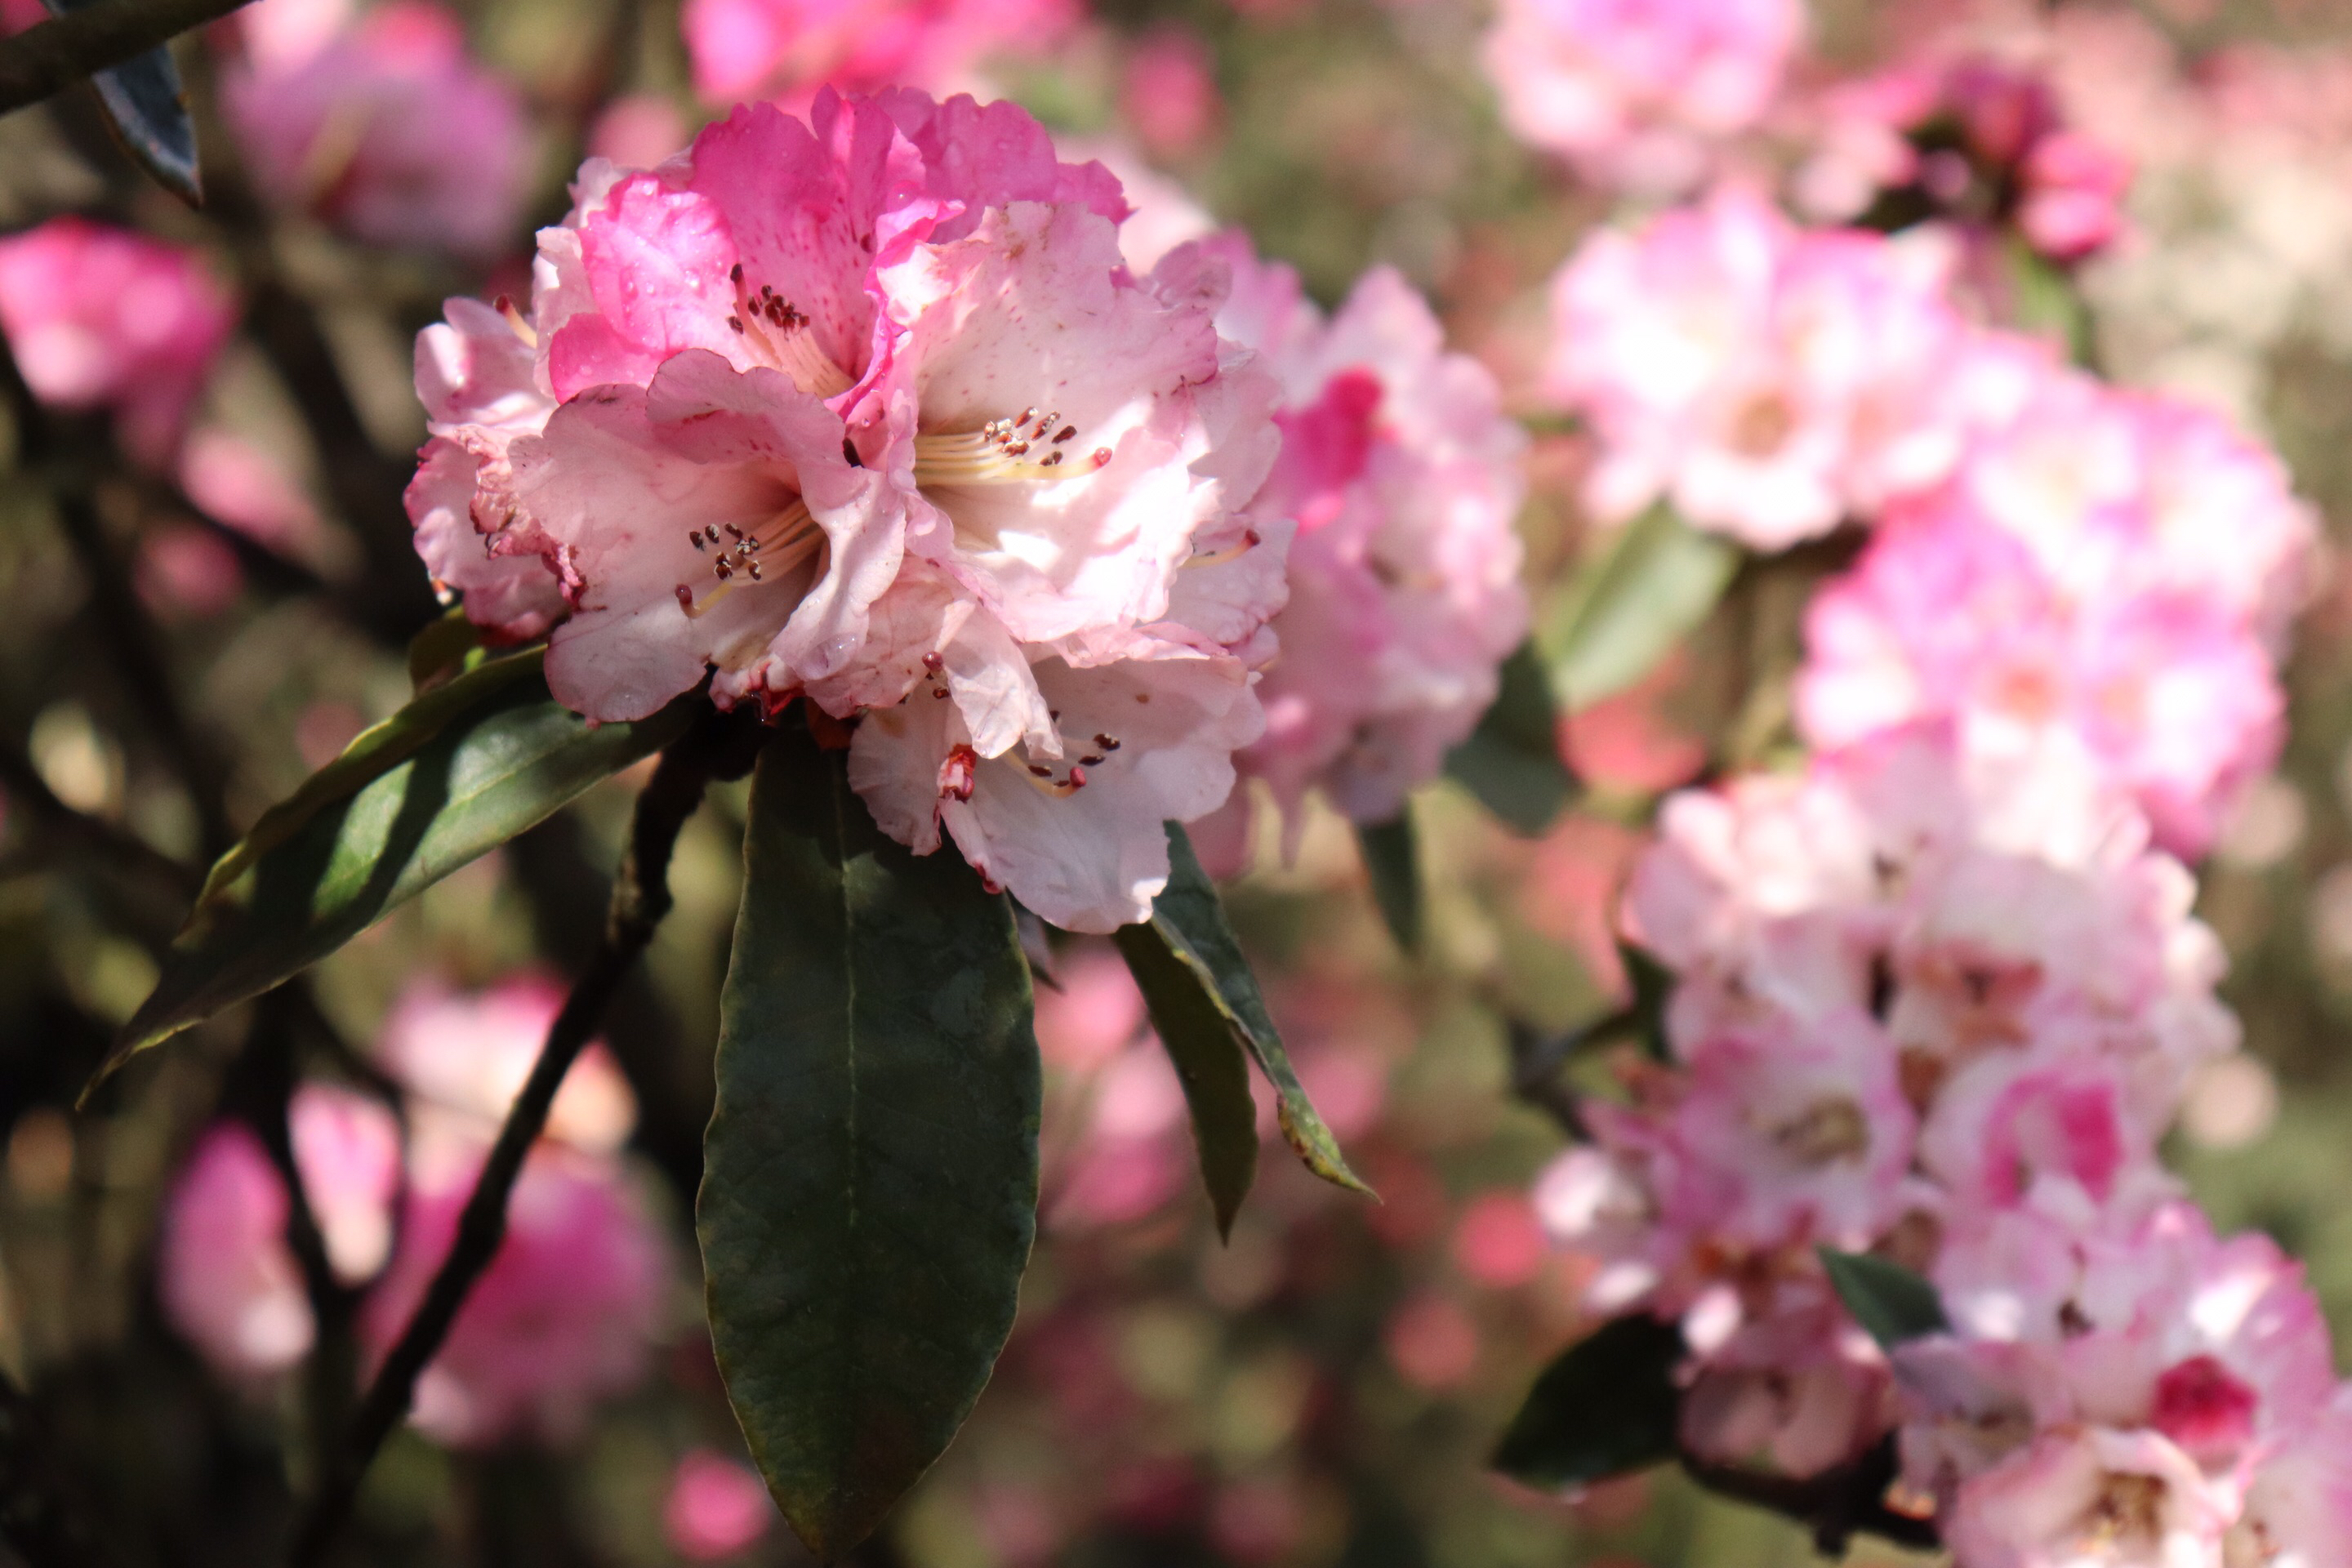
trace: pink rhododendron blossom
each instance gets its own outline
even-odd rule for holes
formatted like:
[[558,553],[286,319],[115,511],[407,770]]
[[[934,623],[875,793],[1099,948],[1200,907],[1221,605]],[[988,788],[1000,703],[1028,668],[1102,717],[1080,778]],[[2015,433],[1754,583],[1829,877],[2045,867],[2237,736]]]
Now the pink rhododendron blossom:
[[1224,110],[1212,71],[1213,62],[1205,44],[1195,35],[1179,28],[1162,28],[1146,34],[1135,46],[1121,68],[1119,100],[1122,118],[1144,148],[1160,158],[1177,159],[1197,153],[1219,130]]
[[2020,1212],[1970,1224],[1948,1239],[1936,1271],[1955,1331],[1904,1345],[1895,1359],[1909,1411],[1901,1439],[1907,1484],[1935,1500],[1960,1563],[2277,1563],[2294,1542],[2340,1542],[2348,1519],[2339,1462],[2321,1458],[2314,1441],[2338,1423],[2327,1328],[2299,1270],[2262,1236],[2217,1238],[2193,1206],[2170,1203],[2137,1220],[2066,1220]]
[[[1808,1474],[1857,1456],[1925,1400],[1948,1405],[1952,1419],[1909,1437],[1922,1489],[1937,1466],[1990,1467],[1990,1445],[2032,1379],[2010,1351],[1910,1365],[1904,1388],[1837,1301],[1813,1249],[1873,1252],[1935,1273],[1954,1323],[2000,1345],[2074,1312],[2102,1322],[2139,1296],[2170,1301],[2148,1363],[2133,1373],[2163,1442],[2199,1455],[2236,1430],[2242,1392],[2308,1373],[2310,1319],[2282,1306],[2279,1330],[2221,1327],[2230,1279],[2253,1299],[2293,1302],[2294,1282],[2236,1242],[2216,1249],[2154,1154],[2194,1067],[2235,1045],[2235,1023],[2211,994],[2222,965],[2218,943],[2189,913],[2194,887],[2079,751],[2060,746],[1986,762],[1932,727],[1815,758],[1804,773],[1755,776],[1670,798],[1625,889],[1623,925],[1676,979],[1664,1016],[1671,1064],[1621,1063],[1625,1099],[1582,1106],[1591,1142],[1565,1154],[1538,1185],[1537,1208],[1555,1239],[1591,1261],[1586,1307],[1677,1321],[1690,1354],[1682,1440],[1703,1457]],[[2099,1296],[2072,1306],[2097,1236],[2127,1237],[2095,1253]],[[2084,1363],[2083,1378],[2125,1375],[2118,1349]]]
[[1727,533],[1759,551],[1783,548],[1942,478],[1959,458],[1970,380],[1953,374],[1969,332],[1947,299],[1949,257],[1935,235],[1924,231],[1892,240],[1855,230],[1800,231],[1754,195],[1731,187],[1700,205],[1667,211],[1635,234],[1607,228],[1591,237],[1553,280],[1555,336],[1545,374],[1546,392],[1591,422],[1602,455],[1587,485],[1588,502],[1605,519],[1625,519],[1664,498],[1694,525]]
[[1055,42],[1078,13],[1067,0],[688,0],[680,19],[698,94],[715,103],[762,97],[799,106],[827,84],[845,92],[870,92],[898,86],[940,93],[969,88],[976,68],[991,55],[1035,53]]
[[[510,242],[529,189],[528,126],[516,89],[469,58],[458,19],[427,0],[385,0],[344,29],[296,40],[288,27],[257,22],[255,46],[222,66],[221,107],[257,188],[277,205],[315,211],[362,242],[488,256]],[[318,10],[312,0],[263,0],[263,8]]]
[[1586,178],[1653,194],[1686,188],[1706,173],[1716,143],[1760,121],[1780,88],[1785,68],[1805,28],[1804,7],[1795,0],[1507,0],[1483,50],[1486,68],[1501,95],[1506,121],[1524,141],[1568,157]]
[[[413,1421],[436,1441],[473,1447],[518,1437],[561,1441],[576,1434],[596,1401],[626,1391],[644,1376],[666,1319],[671,1265],[666,1241],[640,1195],[611,1162],[543,1143],[530,1155],[509,1201],[507,1236],[418,1383]],[[478,1160],[416,1173],[404,1215],[397,1253],[362,1315],[362,1339],[375,1358],[389,1352],[446,1254],[478,1168]]]
[[1829,221],[1852,221],[1874,205],[1904,223],[1936,216],[1967,223],[2011,221],[2037,252],[2060,261],[2074,262],[2108,247],[2126,226],[2121,205],[2133,177],[2133,163],[2118,147],[2067,125],[2053,85],[2032,68],[1978,54],[1906,63],[1870,78],[1839,84],[1822,95],[1817,152],[1797,175],[1795,195],[1811,216]]
[[1201,249],[1233,267],[1236,281],[1219,329],[1258,352],[1282,384],[1283,455],[1252,508],[1258,518],[1292,524],[1288,604],[1272,626],[1283,651],[1260,685],[1268,732],[1241,757],[1243,773],[1267,779],[1295,833],[1307,791],[1319,787],[1339,811],[1360,823],[1390,820],[1403,809],[1407,792],[1436,775],[1446,752],[1466,737],[1496,693],[1498,667],[1525,634],[1528,609],[1517,576],[1522,550],[1512,524],[1524,494],[1524,433],[1502,414],[1494,377],[1469,356],[1445,352],[1442,328],[1421,298],[1391,268],[1372,269],[1328,321],[1304,296],[1292,268],[1257,260],[1244,236],[1228,233]]
[[1747,777],[1720,792],[1685,792],[1661,811],[1662,839],[1634,868],[1623,904],[1626,931],[1679,974],[1667,1021],[1677,1053],[1697,1051],[1716,1030],[1782,1016],[1809,1021],[1862,1006],[1882,1017],[1915,1101],[1922,1103],[1966,1064],[2053,1038],[2118,1062],[2139,1126],[2166,1125],[2191,1068],[2235,1046],[2235,1024],[2211,994],[2224,964],[2218,942],[2189,911],[2194,889],[2179,864],[2147,847],[2145,824],[2100,789],[2097,773],[2067,750],[1987,762],[1957,751],[1948,731],[1905,732],[1815,763],[1809,775]]
[[251,1378],[285,1371],[308,1354],[316,1330],[299,1267],[284,1239],[289,1203],[285,1186],[258,1138],[245,1124],[224,1121],[210,1128],[198,1142],[166,1203],[158,1263],[158,1286],[165,1315],[213,1365],[232,1377]]
[[772,1526],[776,1511],[762,1480],[749,1466],[708,1449],[693,1449],[680,1458],[662,1510],[665,1535],[673,1551],[690,1563],[719,1562],[746,1551],[764,1536]]
[[[317,1331],[302,1275],[286,1236],[291,1205],[286,1184],[257,1135],[242,1122],[221,1121],[203,1133],[166,1201],[158,1265],[159,1289],[166,1315],[217,1370],[240,1382],[287,1371],[308,1354]],[[310,1083],[296,1090],[288,1113],[296,1168],[331,1267],[345,1284],[363,1284],[382,1268],[391,1244],[391,1212],[400,1179],[399,1132],[391,1111],[373,1100],[346,1089]]]
[[[2226,577],[2203,591],[2157,583],[2137,593],[2129,579],[2166,569],[2126,564],[2132,554],[2158,550],[2146,521],[2105,508],[2031,514],[2040,528],[2011,527],[1973,499],[2003,480],[1972,462],[1963,488],[1897,510],[1851,574],[1819,593],[1807,616],[1808,659],[1796,693],[1801,729],[1812,743],[1833,747],[1923,720],[1954,721],[1965,748],[1997,752],[2032,746],[2053,735],[2084,747],[2112,787],[2137,797],[2166,845],[2193,856],[2209,846],[2241,787],[2270,768],[2283,738],[2284,701],[2265,646],[2243,612],[2220,603]],[[2080,543],[2071,552],[2052,544],[2052,532],[2072,522]],[[2115,561],[2111,580],[2096,582],[2096,563]],[[2229,526],[2207,519],[2207,529],[2226,535]]]
[[824,91],[804,124],[767,107],[740,109],[656,172],[584,168],[570,220],[542,233],[530,321],[459,303],[419,343],[419,388],[435,425],[409,506],[428,565],[497,637],[528,638],[553,624],[545,668],[556,697],[594,719],[640,718],[705,679],[719,702],[807,700],[856,725],[851,778],[887,833],[928,853],[946,832],[982,874],[1059,925],[1102,931],[1142,916],[1167,873],[1162,822],[1202,816],[1232,790],[1232,753],[1263,727],[1252,681],[1283,594],[1284,530],[1256,528],[1243,510],[1274,458],[1273,383],[1215,329],[1227,272],[1186,254],[1139,279],[1123,264],[1115,226],[1128,207],[1106,170],[1061,163],[1041,128],[1014,107],[901,93],[846,101]]
[[74,217],[60,217],[0,240],[0,327],[27,386],[41,401],[71,410],[111,410],[124,448],[142,463],[158,467],[169,462],[196,397],[236,323],[234,301],[197,254],[188,248]]
[[[564,988],[542,976],[512,978],[477,994],[452,994],[429,980],[414,983],[403,993],[384,1024],[376,1050],[378,1061],[410,1092],[414,1136],[425,1142],[446,1137],[475,1145],[489,1142],[527,1079],[564,998]],[[543,1136],[585,1152],[606,1154],[619,1149],[635,1127],[635,1095],[604,1044],[593,1041],[576,1057],[550,1109]]]

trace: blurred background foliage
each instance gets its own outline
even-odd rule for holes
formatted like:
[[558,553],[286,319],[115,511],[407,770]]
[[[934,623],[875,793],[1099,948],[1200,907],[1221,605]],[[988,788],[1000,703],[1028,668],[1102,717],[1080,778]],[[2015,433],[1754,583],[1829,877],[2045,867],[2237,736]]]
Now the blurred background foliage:
[[[1561,1136],[1513,1092],[1512,1022],[1557,1030],[1605,1013],[1621,981],[1605,936],[1612,884],[1662,789],[1786,746],[1784,691],[1809,566],[1799,557],[1741,575],[1719,612],[1644,685],[1569,722],[1561,739],[1591,793],[1538,841],[1517,840],[1446,783],[1419,802],[1430,934],[1412,960],[1381,929],[1346,824],[1318,816],[1289,866],[1269,850],[1230,902],[1309,1087],[1382,1202],[1363,1203],[1271,1159],[1229,1243],[1217,1242],[1171,1089],[1122,1072],[1139,1024],[1099,945],[1061,951],[1066,992],[1040,1003],[1049,1063],[1045,1218],[1013,1342],[969,1427],[862,1561],[932,1568],[1223,1563],[1335,1568],[1733,1567],[1811,1562],[1800,1531],[1659,1474],[1550,1500],[1487,1474],[1485,1457],[1538,1366],[1581,1330],[1571,1266],[1545,1251],[1524,1192]],[[76,96],[0,121],[0,229],[84,210],[201,246],[254,303],[203,415],[283,464],[303,492],[275,549],[206,521],[173,489],[112,475],[97,487],[95,555],[62,533],[39,476],[17,461],[0,484],[0,1363],[26,1387],[124,1563],[255,1563],[305,1477],[295,1390],[229,1394],[164,1324],[152,1287],[157,1209],[178,1158],[237,1087],[249,1008],[139,1061],[76,1117],[72,1099],[149,984],[205,845],[205,804],[154,712],[167,692],[239,826],[408,695],[402,640],[431,610],[393,502],[424,426],[409,385],[408,344],[449,292],[523,291],[521,245],[480,277],[442,260],[358,247],[300,218],[261,219],[206,124],[213,207],[193,214],[144,183],[113,150],[90,104]],[[1481,9],[1454,0],[1106,0],[1049,54],[1006,60],[992,79],[1063,134],[1149,144],[1123,81],[1140,50],[1176,40],[1208,64],[1210,104],[1150,161],[1331,302],[1372,262],[1397,265],[1517,395],[1543,340],[1543,279],[1610,205],[1505,135],[1475,57]],[[2306,101],[2189,151],[2138,147],[2137,242],[2085,274],[2103,365],[2123,383],[2184,386],[2226,402],[2274,438],[2340,541],[2352,499],[2352,16],[2329,5],[2171,2],[2124,17],[2062,5],[2060,70],[2099,71],[2101,26],[2169,44],[2168,91],[2221,92],[2210,62],[2254,51]],[[673,878],[678,903],[606,1031],[639,1102],[632,1161],[679,1249],[669,1340],[655,1374],[567,1446],[457,1455],[404,1433],[363,1498],[359,1558],[386,1564],[672,1563],[664,1500],[681,1453],[741,1451],[709,1358],[688,1249],[743,805],[738,785],[688,826]],[[2228,944],[2249,1053],[2201,1085],[2170,1156],[2223,1229],[2261,1226],[2305,1260],[2341,1338],[2352,1328],[2352,577],[2330,569],[2300,626],[2286,761],[2252,796],[2203,878],[2203,911]],[[317,972],[320,1060],[364,1047],[414,975],[464,988],[574,963],[591,938],[635,778],[624,778],[419,899]],[[475,47],[523,85],[538,123],[536,220],[555,220],[598,110],[618,94],[651,94],[696,121],[674,5],[604,0],[467,0]],[[1585,454],[1574,429],[1535,416],[1534,498],[1523,520],[1539,625],[1596,550],[1572,500]],[[1927,6],[1817,5],[1816,56],[1852,68],[1885,57]],[[738,1554],[746,1563],[800,1560],[781,1525]],[[127,591],[156,637],[135,647],[115,609]],[[204,119],[205,54],[184,49]]]

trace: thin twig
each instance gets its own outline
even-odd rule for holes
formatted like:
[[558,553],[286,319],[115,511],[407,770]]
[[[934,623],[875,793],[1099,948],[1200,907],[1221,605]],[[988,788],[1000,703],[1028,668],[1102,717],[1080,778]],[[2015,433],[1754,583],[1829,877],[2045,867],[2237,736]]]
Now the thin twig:
[[320,1563],[349,1514],[362,1479],[378,1449],[410,1408],[417,1379],[441,1346],[468,1294],[495,1257],[505,1235],[508,1200],[572,1061],[593,1035],[626,968],[646,948],[672,903],[666,875],[677,837],[713,780],[742,776],[767,733],[754,717],[712,712],[667,751],[638,799],[630,842],[614,886],[604,932],[583,966],[544,1042],[531,1073],[513,1104],[462,1212],[450,1250],[361,1403],[341,1461],[329,1469],[295,1537],[289,1562],[301,1568]]
[[0,115],[38,102],[101,71],[120,65],[164,44],[179,35],[239,8],[247,0],[103,0],[70,15],[44,21],[0,43]]
[[1852,1463],[1801,1479],[1683,1456],[1683,1468],[1702,1488],[1780,1513],[1811,1528],[1817,1551],[1827,1559],[1843,1559],[1855,1533],[1869,1533],[1908,1548],[1932,1551],[1942,1543],[1934,1521],[1893,1511],[1884,1501],[1886,1490],[1900,1470],[1892,1435]]

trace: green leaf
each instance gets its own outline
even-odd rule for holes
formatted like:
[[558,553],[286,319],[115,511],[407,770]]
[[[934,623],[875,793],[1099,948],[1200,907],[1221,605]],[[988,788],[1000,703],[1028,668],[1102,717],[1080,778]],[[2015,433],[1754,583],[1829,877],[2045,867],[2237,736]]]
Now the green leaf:
[[1277,1121],[1290,1147],[1315,1174],[1342,1187],[1370,1194],[1371,1191],[1349,1169],[1336,1141],[1311,1103],[1288,1058],[1247,963],[1230,928],[1214,887],[1199,862],[1180,823],[1166,824],[1171,865],[1170,881],[1156,901],[1150,922],[1171,952],[1181,958],[1227,1017],[1231,1028],[1276,1091]]
[[1640,946],[1620,939],[1616,945],[1633,994],[1624,1016],[1652,1060],[1669,1061],[1672,1054],[1665,1026],[1666,1008],[1676,981],[1676,974]]
[[1549,661],[1552,687],[1569,710],[1578,711],[1636,684],[1711,611],[1737,571],[1740,552],[1726,540],[1692,530],[1662,505],[1627,524],[1605,555],[1585,571],[1538,637]]
[[650,754],[683,731],[702,699],[684,698],[647,721],[593,727],[549,697],[535,652],[494,661],[427,694],[362,736],[286,801],[264,814],[249,835],[215,865],[147,1001],[126,1026],[100,1079],[131,1055],[278,984],[341,947],[393,908],[467,862],[540,822],[598,782]]
[[1495,1468],[1528,1485],[1550,1489],[1586,1485],[1675,1458],[1680,1394],[1673,1374],[1685,1352],[1678,1326],[1638,1314],[1613,1320],[1566,1350],[1541,1374],[1505,1434],[1492,1461]]
[[418,632],[408,644],[406,660],[413,692],[420,695],[484,664],[492,655],[479,641],[479,629],[467,620],[462,608],[453,608]]
[[1113,935],[1147,1003],[1157,1033],[1176,1069],[1188,1104],[1202,1173],[1221,1236],[1229,1236],[1234,1218],[1254,1181],[1258,1151],[1255,1113],[1241,1033],[1209,981],[1156,921],[1123,927]]
[[1929,1282],[1906,1267],[1874,1255],[1850,1253],[1822,1247],[1818,1251],[1834,1289],[1851,1314],[1883,1349],[1892,1349],[1907,1341],[1947,1331],[1949,1326],[1937,1292]]
[[1399,946],[1409,953],[1418,952],[1423,931],[1422,893],[1415,833],[1409,807],[1397,817],[1382,824],[1356,824],[1356,833],[1379,910]]
[[[191,205],[202,205],[195,133],[181,78],[168,46],[155,47],[120,65],[96,73],[90,79],[110,126],[125,151],[160,184]],[[49,15],[61,16],[109,0],[45,0]]]
[[1576,781],[1562,760],[1558,737],[1558,713],[1549,677],[1533,642],[1523,643],[1501,667],[1498,694],[1469,737],[1448,754],[1444,769],[1499,818],[1526,836],[1544,833],[1576,791]]
[[2095,327],[2088,307],[2070,273],[2063,268],[2035,251],[2021,234],[2011,233],[2006,240],[2006,254],[2011,287],[2012,308],[2017,323],[2023,331],[2056,340],[2074,364],[2095,369]]
[[698,1213],[712,1339],[721,1373],[754,1458],[795,1531],[820,1559],[835,1561],[866,1537],[946,1447],[979,1396],[1013,1321],[1020,1280],[1034,1235],[1041,1085],[1029,980],[1008,899],[990,892],[953,848],[919,858],[883,836],[846,782],[845,752],[823,752],[796,727],[770,742],[756,766],[745,844],[745,883],[721,1009],[716,1092]]

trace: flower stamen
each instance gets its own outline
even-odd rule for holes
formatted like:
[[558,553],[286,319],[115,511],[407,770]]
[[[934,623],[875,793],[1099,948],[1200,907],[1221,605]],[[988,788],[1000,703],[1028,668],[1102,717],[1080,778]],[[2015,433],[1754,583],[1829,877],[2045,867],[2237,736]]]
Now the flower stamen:
[[810,558],[824,544],[824,537],[803,501],[797,498],[766,524],[749,533],[732,524],[709,525],[688,532],[697,552],[716,552],[712,572],[719,584],[697,601],[688,584],[677,584],[675,594],[688,618],[698,618],[740,586],[757,585],[785,575]]
[[1042,413],[1032,406],[1016,418],[992,419],[976,432],[917,435],[915,473],[918,485],[1024,482],[1079,477],[1098,470],[1112,460],[1109,447],[1097,447],[1084,458],[1071,462],[1066,445],[1078,435],[1076,426],[1062,426],[1059,412]]

